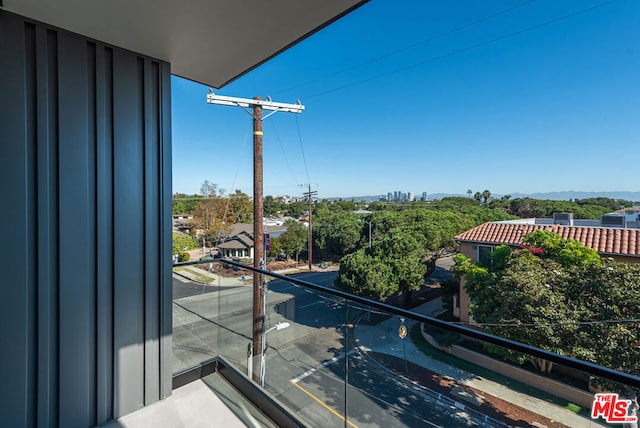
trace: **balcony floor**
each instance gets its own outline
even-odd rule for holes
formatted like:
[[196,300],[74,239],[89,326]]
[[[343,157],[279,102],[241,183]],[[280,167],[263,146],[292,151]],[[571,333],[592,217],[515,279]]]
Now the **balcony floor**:
[[170,428],[193,428],[219,426],[227,428],[253,426],[276,426],[234,389],[218,374],[215,373],[204,378],[190,383],[174,390],[171,397],[101,426],[105,428],[148,428],[160,426]]

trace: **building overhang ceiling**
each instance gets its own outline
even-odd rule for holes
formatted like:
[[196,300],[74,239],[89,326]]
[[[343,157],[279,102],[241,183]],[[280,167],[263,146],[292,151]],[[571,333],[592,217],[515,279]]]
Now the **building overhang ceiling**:
[[250,0],[112,0],[0,0],[0,5],[4,10],[106,43],[171,63],[172,74],[219,88],[234,80],[354,9],[369,0],[274,0],[270,1]]

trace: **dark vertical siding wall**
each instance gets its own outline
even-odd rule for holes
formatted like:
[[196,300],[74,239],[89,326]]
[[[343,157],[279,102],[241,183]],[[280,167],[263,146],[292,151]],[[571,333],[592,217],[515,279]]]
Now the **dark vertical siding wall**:
[[3,191],[0,213],[0,286],[0,360],[2,387],[0,394],[0,415],[5,426],[43,426],[86,427],[96,425],[168,396],[171,392],[170,159],[170,77],[168,64],[111,47],[0,11],[0,181]]

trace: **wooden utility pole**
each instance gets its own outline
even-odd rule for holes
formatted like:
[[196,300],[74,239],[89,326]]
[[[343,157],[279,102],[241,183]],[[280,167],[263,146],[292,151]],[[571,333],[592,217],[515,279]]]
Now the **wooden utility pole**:
[[[253,185],[254,211],[254,268],[264,269],[266,264],[264,257],[263,205],[263,148],[262,113],[263,109],[261,105],[255,104],[253,108],[253,133],[254,153],[253,165],[254,181]],[[254,361],[252,378],[260,384],[260,360],[262,356],[262,346],[264,327],[264,306],[266,295],[264,288],[264,278],[262,274],[254,273],[253,278],[253,355]],[[260,101],[260,96],[253,99]]]
[[[207,103],[214,104],[240,107],[252,116],[253,124],[254,159],[254,177],[253,188],[254,210],[254,268],[261,269],[266,269],[266,256],[264,248],[263,197],[263,134],[262,121],[277,112],[301,113],[305,108],[299,102],[295,104],[275,103],[268,96],[265,102],[259,96],[252,99],[222,96],[216,95],[211,88],[207,97]],[[264,275],[256,272],[253,276],[253,331],[252,342],[248,350],[248,368],[254,381],[262,385],[265,383],[260,369],[263,364],[264,353],[263,345],[265,333],[265,319],[266,291]],[[263,117],[263,110],[272,110],[268,115]]]
[[312,214],[313,198],[317,193],[317,191],[311,191],[311,186],[317,186],[314,184],[308,183],[300,186],[307,186],[308,191],[303,194],[307,199],[309,204],[309,208],[308,212],[309,216],[308,229],[308,262],[309,270],[312,270]]

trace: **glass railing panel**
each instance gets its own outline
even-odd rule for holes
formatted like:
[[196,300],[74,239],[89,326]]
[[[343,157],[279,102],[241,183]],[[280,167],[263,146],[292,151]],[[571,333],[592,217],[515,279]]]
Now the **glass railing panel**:
[[576,427],[599,426],[590,416],[594,393],[589,386],[590,375],[583,371],[556,364],[523,352],[519,352],[423,323],[418,323],[412,326],[409,333],[412,351],[408,353],[408,360],[427,371],[410,377],[414,381],[425,383],[438,392],[457,408],[464,409],[470,418],[482,419],[487,418],[494,424],[516,425],[523,422],[531,426],[567,426]]
[[[343,426],[345,422],[345,327],[348,307],[343,299],[283,280],[267,276],[267,293],[265,319],[266,336],[264,357],[263,384],[267,391],[308,426]],[[300,279],[332,283],[335,274],[313,273],[294,276]]]
[[358,426],[364,426],[373,423],[377,426],[412,427],[421,426],[502,426],[501,422],[493,419],[488,414],[472,408],[463,400],[455,395],[453,376],[459,374],[459,369],[432,358],[426,354],[414,343],[415,335],[419,334],[420,324],[413,319],[352,303],[349,311],[352,315],[354,348],[349,367],[349,394],[347,398],[348,419]]
[[[603,425],[610,405],[606,402],[600,406],[601,418],[592,419],[594,392],[620,392],[620,400],[633,398],[635,393],[626,386],[605,381],[585,371],[549,362],[526,353],[518,353],[465,335],[417,321],[410,314],[402,316],[351,302],[349,311],[355,345],[349,359],[347,410],[348,420],[358,426],[365,426],[372,421],[381,426],[558,426],[582,427]],[[610,400],[611,396],[607,395],[601,400]]]
[[[220,355],[220,347],[224,347],[229,358],[233,358],[242,367],[242,355],[246,354],[247,339],[251,342],[251,298],[251,276],[249,272],[237,267],[215,261],[204,261],[203,263],[174,266],[173,271],[173,373],[190,368]],[[238,350],[243,345],[245,350]],[[244,363],[246,367],[246,355]]]
[[174,373],[193,367],[202,362],[217,356],[216,342],[212,339],[217,333],[216,319],[217,315],[210,310],[211,302],[217,297],[218,287],[215,276],[206,265],[174,266],[172,278],[173,293],[172,306],[173,330],[173,362],[172,367]]
[[214,266],[218,266],[217,272],[219,277],[220,285],[219,297],[216,301],[217,305],[214,309],[217,315],[217,331],[216,340],[218,356],[222,357],[240,373],[248,373],[248,354],[247,350],[251,347],[253,330],[253,281],[254,273],[234,265],[223,263],[214,263]]
[[[174,277],[174,341],[175,371],[193,366],[212,357],[219,357],[262,387],[286,409],[308,426],[542,426],[594,426],[605,423],[609,400],[596,407],[602,415],[592,419],[594,393],[620,393],[620,400],[630,397],[627,386],[616,386],[600,377],[612,371],[552,355],[551,359],[562,360],[567,366],[531,356],[550,353],[507,341],[419,314],[420,308],[413,312],[347,295],[333,289],[336,272],[314,272],[286,276],[263,273],[265,285],[263,347],[253,354],[253,272],[231,264],[217,261],[202,264],[193,273],[177,268]],[[434,305],[435,311],[422,313],[433,314],[442,312],[440,305]]]

